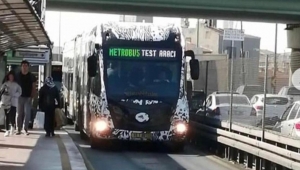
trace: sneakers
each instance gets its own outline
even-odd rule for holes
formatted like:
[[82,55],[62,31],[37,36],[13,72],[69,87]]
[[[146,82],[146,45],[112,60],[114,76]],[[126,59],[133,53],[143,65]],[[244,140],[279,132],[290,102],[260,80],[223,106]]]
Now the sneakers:
[[4,135],[4,137],[8,137],[10,134],[9,130],[8,132],[7,130]]
[[[21,131],[17,130],[19,131],[15,134],[17,135],[21,135],[22,134]],[[29,134],[28,130],[25,130],[25,135],[28,136]]]
[[13,126],[11,126],[10,133],[12,136],[14,134],[15,130]]

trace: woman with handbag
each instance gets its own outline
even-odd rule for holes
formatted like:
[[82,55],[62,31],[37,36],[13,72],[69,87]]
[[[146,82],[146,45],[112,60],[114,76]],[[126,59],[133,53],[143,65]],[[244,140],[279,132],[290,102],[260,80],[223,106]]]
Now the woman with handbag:
[[45,84],[41,88],[39,92],[39,107],[45,114],[44,124],[44,128],[46,132],[46,137],[55,136],[54,129],[55,131],[55,109],[60,107],[60,101],[59,92],[54,83],[52,77],[47,77],[45,80]]

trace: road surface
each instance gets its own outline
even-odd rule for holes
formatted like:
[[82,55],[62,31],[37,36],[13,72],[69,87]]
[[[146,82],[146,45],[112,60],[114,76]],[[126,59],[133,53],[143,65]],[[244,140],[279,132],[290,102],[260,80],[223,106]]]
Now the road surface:
[[211,155],[206,155],[197,150],[191,146],[187,146],[184,152],[180,154],[176,154],[168,153],[168,151],[164,151],[164,146],[148,146],[144,144],[132,143],[128,145],[124,146],[124,149],[115,151],[111,151],[95,150],[91,149],[88,141],[81,140],[78,132],[76,132],[71,128],[67,128],[67,130],[70,135],[80,149],[84,157],[87,161],[88,166],[93,170],[242,170],[243,168],[238,167],[215,157]]

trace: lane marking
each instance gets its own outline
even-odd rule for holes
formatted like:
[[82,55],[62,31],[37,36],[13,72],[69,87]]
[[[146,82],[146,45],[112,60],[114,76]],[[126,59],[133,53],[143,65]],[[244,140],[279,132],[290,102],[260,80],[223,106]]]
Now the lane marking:
[[69,156],[67,152],[66,148],[62,140],[58,134],[55,138],[56,141],[58,146],[61,158],[62,170],[72,170],[70,162]]

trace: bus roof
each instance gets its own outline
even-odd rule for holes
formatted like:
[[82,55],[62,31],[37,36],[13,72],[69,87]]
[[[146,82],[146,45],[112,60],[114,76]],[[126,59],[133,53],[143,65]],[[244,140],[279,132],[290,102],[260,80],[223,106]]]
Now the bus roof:
[[101,28],[103,33],[108,32],[109,32],[115,35],[114,37],[118,39],[132,40],[145,41],[161,41],[169,39],[170,33],[176,34],[180,34],[181,32],[181,28],[177,26],[174,25],[176,24],[163,24],[143,23],[121,22],[107,22],[102,24]]

